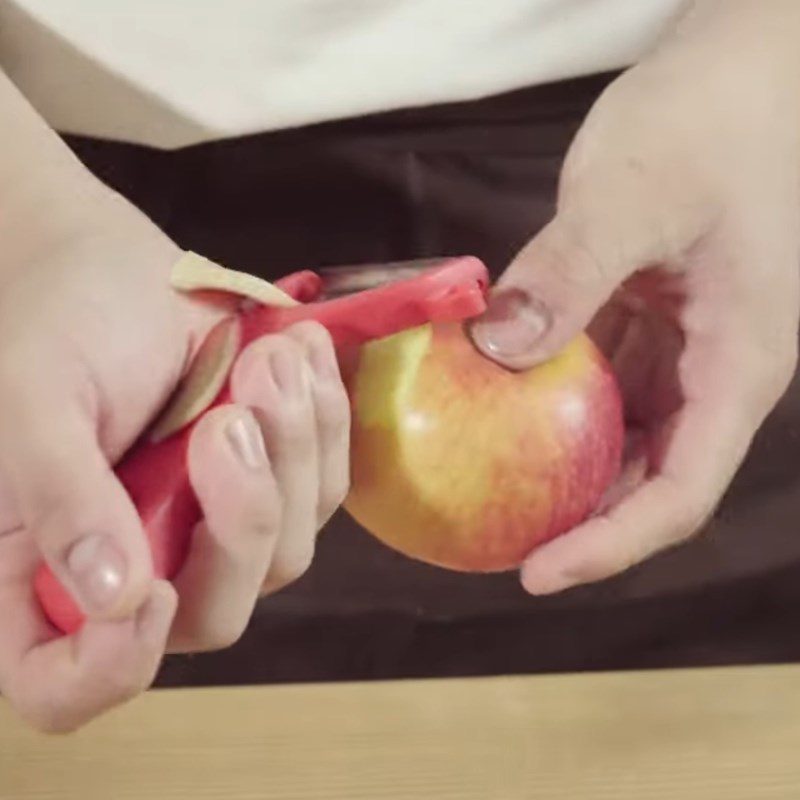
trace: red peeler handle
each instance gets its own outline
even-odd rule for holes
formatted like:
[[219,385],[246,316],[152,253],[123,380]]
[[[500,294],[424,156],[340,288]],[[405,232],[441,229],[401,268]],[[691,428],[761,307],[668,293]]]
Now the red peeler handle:
[[[448,259],[416,277],[328,301],[314,302],[321,288],[321,281],[315,273],[305,271],[285,277],[276,284],[302,304],[289,308],[257,306],[241,312],[236,318],[239,328],[238,351],[263,334],[279,331],[299,321],[314,320],[328,328],[337,349],[355,346],[430,322],[463,320],[480,314],[485,309],[485,293],[489,280],[487,269],[477,258],[463,257]],[[157,444],[143,437],[126,455],[116,469],[117,475],[130,495],[139,514],[151,549],[155,576],[170,579],[178,573],[186,557],[193,529],[201,517],[201,510],[189,480],[186,455],[195,421]],[[46,564],[41,564],[34,579],[35,591],[47,619],[63,633],[73,633],[81,627],[85,616]],[[227,381],[210,407],[230,402],[230,389]]]

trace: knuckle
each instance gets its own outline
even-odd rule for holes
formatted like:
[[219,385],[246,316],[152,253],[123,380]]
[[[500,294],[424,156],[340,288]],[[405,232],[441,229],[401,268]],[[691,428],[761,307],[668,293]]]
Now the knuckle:
[[637,559],[634,557],[632,549],[626,548],[619,548],[604,555],[596,556],[571,570],[572,582],[577,585],[597,583],[608,579],[627,571],[637,563]]
[[350,401],[343,387],[337,387],[330,392],[323,402],[319,403],[317,409],[317,417],[321,435],[327,438],[337,440],[349,438],[351,419]]
[[109,705],[118,705],[130,701],[146,690],[150,682],[141,670],[120,670],[117,677],[111,677],[103,681],[106,696]]
[[344,503],[350,491],[351,483],[349,472],[345,470],[338,480],[335,484],[331,496],[334,506],[337,507]]
[[274,591],[297,581],[307,573],[313,563],[314,547],[312,542],[309,547],[295,553],[289,557],[277,559],[273,564],[265,581],[264,586],[267,591]]
[[314,556],[314,548],[313,544],[300,555],[294,567],[294,579],[297,580],[308,572],[312,565]]
[[770,407],[778,401],[788,389],[797,367],[797,343],[793,341],[790,347],[782,348],[780,352],[776,353],[766,378],[763,383],[764,400]]
[[796,325],[792,316],[790,325],[783,314],[775,314],[776,320],[770,320],[767,314],[754,321],[758,332],[738,344],[737,351],[734,355],[739,364],[745,365],[748,372],[745,395],[751,397],[756,407],[752,409],[757,413],[762,410],[760,406],[765,405],[772,406],[787,389],[797,369],[798,355],[798,343]]
[[[231,376],[234,390],[234,396],[243,395],[258,401],[258,406],[266,402],[265,390],[272,383],[269,379],[273,372],[273,360],[279,352],[292,362],[301,361],[303,356],[301,344],[285,332],[266,334],[246,346],[236,360]],[[272,400],[273,391],[269,396]]]
[[621,559],[619,553],[614,555],[594,560],[590,563],[586,563],[577,568],[573,571],[575,582],[579,584],[594,583],[605,580],[619,573],[626,571],[631,565],[625,558]]
[[91,537],[91,532],[102,528],[98,519],[101,515],[89,499],[84,500],[84,495],[76,493],[68,498],[62,488],[56,489],[43,486],[36,496],[36,506],[31,509],[26,527],[30,530],[43,554],[47,557],[58,560],[64,557],[73,545]]
[[[751,344],[752,352],[747,346],[740,352],[741,362],[747,365],[742,371],[735,385],[735,402],[729,410],[731,418],[731,426],[736,428],[736,438],[727,449],[731,452],[730,458],[739,460],[744,457],[754,435],[788,390],[796,373],[797,365],[797,347],[795,342],[789,346],[782,346],[770,351]],[[744,442],[738,447],[738,439]]]
[[284,575],[290,583],[298,580],[309,571],[312,564],[314,555],[314,548],[312,544],[294,556],[284,570]]
[[269,539],[274,538],[279,534],[282,516],[282,510],[279,497],[276,492],[274,497],[269,498],[259,497],[257,506],[243,516],[242,527],[249,532],[252,537],[259,539]]
[[[678,475],[671,471],[663,474],[658,478],[660,492],[656,497],[658,507],[664,509],[663,521],[654,532],[652,552],[657,552],[683,543],[704,531],[712,519],[721,500],[725,484],[721,471],[706,467],[692,471],[691,475],[686,474]],[[732,472],[733,468],[727,464],[727,471]]]
[[610,236],[607,232],[598,233],[587,215],[581,213],[571,214],[564,212],[558,230],[553,232],[553,241],[547,245],[548,256],[560,281],[568,291],[584,291],[606,283],[609,279],[612,271],[609,263],[598,254],[610,250],[608,245],[599,246]]
[[11,692],[7,692],[7,698],[23,721],[38,732],[49,735],[56,735],[72,733],[80,727],[82,722],[77,715],[68,711],[65,705],[49,694],[39,694],[33,697],[24,697],[16,696]]
[[233,646],[241,639],[247,627],[248,620],[229,615],[224,617],[220,617],[207,621],[196,637],[196,644],[192,649],[198,652],[207,652],[223,650]]
[[585,568],[585,580],[592,582],[600,581],[628,572],[644,560],[648,555],[641,541],[634,540],[622,541],[617,547],[611,549]]
[[664,547],[678,545],[700,536],[705,532],[715,513],[717,502],[710,502],[706,500],[699,500],[685,504],[686,508],[668,531],[665,540]]
[[128,702],[146,690],[153,678],[150,662],[150,653],[146,651],[129,650],[129,656],[125,658],[116,657],[113,663],[103,664],[103,670],[82,676],[76,695],[95,698],[98,702],[102,701],[103,708],[108,708]]
[[[283,519],[284,503],[273,477],[269,476],[266,480],[252,485],[235,510],[235,515],[230,524],[225,526],[225,530],[215,530],[209,527],[209,532],[226,547],[233,547],[235,542],[242,542],[249,547],[253,539],[264,540],[273,539],[279,535]],[[229,536],[232,531],[235,535]]]
[[316,431],[313,417],[302,408],[287,404],[282,408],[275,409],[275,417],[271,440],[285,453],[291,453],[293,458],[302,459],[310,457],[314,452],[316,445]]
[[344,502],[350,490],[350,481],[349,476],[346,472],[329,480],[322,493],[320,499],[318,516],[323,523],[328,520]]
[[21,718],[34,729],[44,734],[53,735],[69,734],[76,731],[101,714],[132,699],[143,692],[151,681],[134,653],[129,659],[115,659],[119,664],[107,664],[105,669],[86,671],[74,665],[50,686],[37,685],[36,689],[22,681],[15,681],[4,687],[6,696]]
[[308,345],[315,347],[332,349],[332,339],[328,330],[319,322],[312,320],[308,320],[296,324],[292,327],[291,332]]
[[34,729],[40,733],[53,736],[70,734],[76,731],[81,727],[82,723],[70,715],[66,715],[59,709],[43,706],[34,708],[20,709],[20,717]]
[[269,403],[261,402],[252,408],[262,431],[268,451],[271,457],[275,451],[290,447],[306,450],[314,445],[315,431],[314,408],[312,404],[308,383],[304,381],[306,385],[302,393],[294,397],[283,396],[272,398]]
[[[21,717],[32,727],[42,733],[50,735],[60,735],[73,733],[107,710],[130,701],[145,690],[147,683],[132,675],[125,678],[112,678],[104,676],[102,680],[93,680],[91,687],[79,686],[75,685],[55,696],[48,693],[16,703],[16,707]],[[84,698],[83,702],[79,702],[79,698]]]

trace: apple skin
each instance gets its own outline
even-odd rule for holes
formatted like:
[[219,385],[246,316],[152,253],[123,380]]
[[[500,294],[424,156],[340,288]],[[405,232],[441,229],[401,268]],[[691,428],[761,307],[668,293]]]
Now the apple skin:
[[622,404],[617,382],[604,356],[585,334],[577,338],[553,359],[526,372],[511,372],[478,353],[461,324],[426,325],[362,347],[357,366],[349,370],[347,379],[352,405],[352,488],[344,506],[360,525],[387,545],[409,557],[441,567],[464,572],[499,572],[516,568],[534,548],[573,528],[593,512],[619,472],[624,435]]

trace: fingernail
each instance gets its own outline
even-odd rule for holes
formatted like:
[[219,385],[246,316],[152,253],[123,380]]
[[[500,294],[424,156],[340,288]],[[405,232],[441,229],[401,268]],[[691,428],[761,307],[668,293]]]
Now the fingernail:
[[477,343],[490,353],[499,356],[519,356],[530,352],[550,327],[551,321],[550,315],[545,306],[520,290],[511,289],[500,291],[490,298],[487,310],[481,318],[473,325],[472,332]]
[[123,588],[127,574],[127,566],[125,556],[110,537],[103,535],[91,535],[80,540],[71,547],[66,557],[66,563],[77,595],[76,599],[86,613],[105,613],[114,606]]
[[251,412],[245,412],[227,424],[226,434],[236,457],[247,467],[254,470],[262,469],[267,463],[268,459],[261,429]]
[[278,348],[270,355],[270,363],[273,379],[280,390],[290,397],[297,397],[301,395],[303,388],[302,364],[300,360],[284,350]]

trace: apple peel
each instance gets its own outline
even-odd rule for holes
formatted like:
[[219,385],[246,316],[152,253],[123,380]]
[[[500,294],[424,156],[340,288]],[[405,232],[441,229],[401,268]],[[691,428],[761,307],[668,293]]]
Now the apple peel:
[[210,406],[221,390],[238,352],[240,333],[240,325],[236,318],[231,317],[222,320],[214,327],[202,344],[171,401],[151,429],[147,439],[154,443],[159,442],[181,429],[194,420]]
[[[203,342],[171,400],[151,429],[148,435],[149,442],[158,443],[186,426],[199,417],[213,402],[222,388],[239,349],[240,325],[235,317],[224,319],[215,326]],[[184,253],[171,269],[170,282],[172,288],[180,292],[219,291],[238,296],[260,304],[286,308],[296,306],[298,302],[271,283],[255,276],[223,267],[191,251]]]
[[173,266],[170,277],[170,284],[173,289],[183,292],[206,291],[220,291],[246,298],[261,304],[286,308],[296,306],[298,302],[273,284],[259,277],[226,268],[216,264],[193,252],[186,252]]

